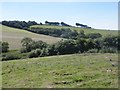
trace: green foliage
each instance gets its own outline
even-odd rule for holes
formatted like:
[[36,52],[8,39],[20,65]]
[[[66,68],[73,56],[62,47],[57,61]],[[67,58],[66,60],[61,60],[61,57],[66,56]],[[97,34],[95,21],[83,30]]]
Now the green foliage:
[[2,52],[8,52],[9,46],[8,42],[2,42]]
[[31,38],[27,37],[26,37],[21,40],[22,46],[27,48],[28,45],[32,43],[33,40]]
[[24,40],[23,38],[21,42],[23,47],[21,50],[21,53],[30,52],[32,50],[38,49],[42,49],[47,47],[47,43],[44,42],[39,40],[40,41],[34,41],[30,38],[24,38]]
[[2,52],[2,42],[0,42],[0,55]]
[[98,53],[98,49],[91,49],[86,52],[88,53]]
[[82,52],[86,51],[86,42],[87,44],[86,39],[80,38],[82,39],[78,38],[76,41],[76,45],[78,52],[84,53]]
[[74,40],[63,40],[59,41],[57,44],[56,42],[55,48],[58,54],[59,53],[60,55],[65,54],[71,54],[76,52],[76,48]]
[[73,30],[72,30],[69,28],[63,28],[59,29],[53,28],[39,28],[31,27],[29,31],[40,34],[48,35],[56,37],[69,38],[73,38],[73,39],[77,37],[78,33],[77,31]]
[[103,36],[99,33],[90,33],[86,35],[86,38],[96,39],[97,38],[101,38]]
[[38,56],[35,51],[36,50],[34,50],[30,52],[28,56],[30,58],[38,57]]
[[21,53],[26,53],[27,51],[25,47],[22,47],[20,50]]
[[30,53],[22,53],[16,50],[11,50],[8,52],[2,53],[2,61],[5,61],[19,59],[23,59],[28,58],[28,54]]
[[46,49],[44,47],[43,49],[39,49],[33,50],[30,52],[28,56],[29,58],[38,57],[48,56],[48,53]]
[[29,26],[36,25],[38,24],[34,21],[27,21],[29,22],[21,21],[2,21],[2,23],[1,21],[2,25],[6,25],[7,26],[16,28],[23,29],[27,30],[29,27]]
[[[22,53],[28,53],[28,57],[30,58],[37,57],[51,56],[56,55],[72,54],[77,53],[82,53],[86,52],[91,53],[117,53],[118,51],[118,37],[116,36],[112,36],[108,37],[93,39],[77,38],[77,40],[70,39],[66,40],[62,40],[58,42],[51,45],[44,43],[46,42],[40,41],[35,41],[30,38],[24,38],[22,41],[23,45],[23,49],[22,47],[20,51],[21,52],[20,54],[22,57]],[[19,59],[15,57],[16,58],[11,58],[12,56],[9,58],[11,59]],[[8,60],[8,57],[6,57],[7,58]],[[29,53],[27,52],[31,52]]]
[[20,59],[20,56],[19,56],[15,54],[8,54],[7,56],[2,58],[2,61],[14,60],[15,59]]
[[118,53],[118,52],[117,48],[108,47],[104,47],[100,49],[99,52],[102,53]]

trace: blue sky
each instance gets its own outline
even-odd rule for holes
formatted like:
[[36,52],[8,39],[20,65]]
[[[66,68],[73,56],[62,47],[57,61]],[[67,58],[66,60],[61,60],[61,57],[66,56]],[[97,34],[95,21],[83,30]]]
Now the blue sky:
[[23,20],[27,21],[31,20],[35,21],[44,23],[46,20],[51,21],[56,21],[60,22],[63,21],[69,24],[74,25],[75,25],[76,22],[80,23],[85,24],[94,28],[103,29],[110,29],[114,30],[118,29],[118,3],[116,2],[8,2],[4,3],[2,3],[2,16],[1,20]]

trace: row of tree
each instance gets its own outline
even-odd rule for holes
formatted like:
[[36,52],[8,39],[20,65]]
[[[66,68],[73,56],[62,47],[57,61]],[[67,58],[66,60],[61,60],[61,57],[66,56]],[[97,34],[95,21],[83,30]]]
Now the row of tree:
[[[4,21],[0,22],[0,23],[7,26],[21,29],[25,29],[25,30],[29,29],[30,26],[35,25],[43,25],[40,21],[40,24],[36,23],[38,22],[32,21],[27,21],[29,22],[23,21]],[[45,24],[48,25],[61,26],[65,26],[72,27],[72,26],[64,22],[58,23],[60,22],[51,22],[45,21]],[[85,28],[92,28],[88,26],[83,24],[77,23],[76,22],[76,26],[79,26]]]
[[30,26],[34,25],[38,25],[38,23],[34,21],[27,21],[29,22],[23,21],[2,21],[2,23],[1,21],[2,25],[6,25],[7,26],[16,28],[20,29],[24,29],[27,30]]
[[[72,54],[77,53],[90,52],[88,51],[96,53],[101,52],[105,52],[110,53],[114,52],[114,53],[118,51],[119,49],[120,51],[120,48],[118,48],[118,41],[120,41],[117,36],[109,36],[107,37],[96,39],[88,39],[80,38],[82,39],[78,38],[77,40],[67,39],[69,40],[62,40],[54,44],[50,45],[45,43],[46,42],[40,41],[33,41],[32,39],[28,38],[23,39],[22,42],[23,48],[21,50],[22,53],[29,52],[30,52],[29,57],[30,58],[34,57],[38,57],[41,56],[39,57],[46,56],[57,55]],[[29,44],[28,42],[29,40]]]
[[45,21],[45,24],[48,25],[61,26],[65,26],[72,27],[72,26],[64,22],[58,23],[60,22],[51,22]]
[[[64,26],[73,27],[71,25],[67,24],[64,22],[58,23],[60,22],[51,22],[45,21],[45,24],[48,25],[60,26]],[[83,24],[77,23],[75,23],[75,25],[83,28],[90,28],[90,29],[92,28],[88,26]]]
[[99,33],[93,33],[85,34],[83,30],[82,30],[79,32],[75,31],[77,30],[72,30],[69,28],[63,28],[59,29],[55,28],[49,28],[35,27],[31,27],[29,30],[29,31],[39,34],[49,35],[54,37],[58,37],[70,39],[77,39],[78,37],[81,38],[92,38],[93,39],[102,37],[103,36]]
[[118,43],[120,40],[120,38],[117,36],[108,36],[101,38],[91,39],[79,38],[75,40],[71,39],[63,40],[57,42],[51,45],[52,44],[48,44],[42,41],[35,41],[30,38],[26,38],[22,39],[21,44],[22,42],[22,48],[21,48],[19,53],[15,54],[11,52],[9,53],[11,54],[7,53],[5,54],[4,52],[8,52],[9,50],[9,44],[6,42],[0,42],[1,46],[0,49],[1,47],[1,52],[3,52],[3,55],[4,55],[2,59],[3,61],[16,59],[27,58],[40,57],[56,55],[72,54],[77,53],[87,53],[85,52],[90,53],[117,53],[120,49],[120,47],[118,47],[120,44]]

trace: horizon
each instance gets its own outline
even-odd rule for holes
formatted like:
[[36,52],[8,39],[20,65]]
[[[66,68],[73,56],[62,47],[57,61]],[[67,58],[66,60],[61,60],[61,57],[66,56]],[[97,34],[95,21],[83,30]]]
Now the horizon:
[[45,23],[46,20],[52,22],[64,22],[70,25],[75,26],[75,23],[79,23],[84,24],[96,29],[116,30],[118,30],[118,26],[117,22],[118,18],[118,3],[116,2],[98,2],[100,3],[96,2],[71,2],[73,3],[67,2],[68,3],[62,2],[49,2],[43,3],[43,2],[38,3],[34,2],[35,3],[25,2],[20,3],[16,2],[5,2],[7,3],[2,3],[2,16],[1,21],[5,20],[8,21],[18,20],[19,21],[35,21],[38,23]]

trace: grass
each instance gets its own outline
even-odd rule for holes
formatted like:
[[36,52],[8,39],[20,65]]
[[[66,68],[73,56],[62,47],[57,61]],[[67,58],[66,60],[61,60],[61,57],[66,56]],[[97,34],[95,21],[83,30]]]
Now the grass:
[[72,30],[77,30],[78,31],[82,30],[86,33],[84,34],[93,33],[99,33],[103,35],[103,36],[110,35],[118,35],[118,31],[114,30],[109,30],[95,29],[91,29],[83,28],[73,27],[61,26],[57,26],[43,25],[35,25],[30,27],[36,27],[40,28],[38,27],[43,28],[55,28],[59,29],[64,28],[70,28]]
[[[12,61],[8,61],[2,62],[2,79],[3,79],[2,83],[2,87],[5,88],[117,88],[118,86],[118,70],[117,66],[112,67],[111,63],[115,63],[117,64],[118,59],[118,55],[116,54],[111,54],[107,53],[109,54],[77,54],[67,55],[53,56],[37,58],[16,60]],[[109,61],[109,58],[113,59],[111,60],[113,61]],[[108,69],[109,71],[106,70]]]
[[0,27],[3,27],[1,28],[0,28],[0,32],[2,32],[2,34],[0,36],[2,36],[2,41],[7,41],[9,43],[10,49],[11,50],[20,49],[21,47],[21,40],[25,37],[29,37],[33,39],[34,40],[41,40],[46,42],[50,44],[54,43],[62,39],[60,38],[58,38],[45,35],[40,34],[36,34],[25,30],[13,28],[2,25],[0,25]]

